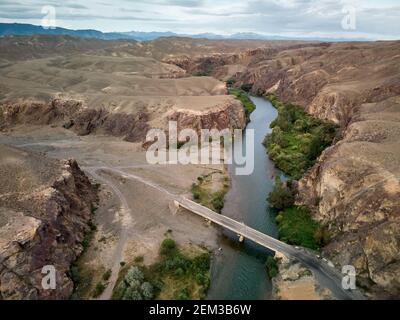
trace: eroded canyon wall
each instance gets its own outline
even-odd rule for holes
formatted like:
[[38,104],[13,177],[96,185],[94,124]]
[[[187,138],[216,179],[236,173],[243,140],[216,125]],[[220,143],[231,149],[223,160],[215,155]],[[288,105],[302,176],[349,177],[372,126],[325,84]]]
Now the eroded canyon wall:
[[[73,284],[69,275],[70,266],[82,252],[83,248],[82,243],[86,235],[90,230],[89,223],[92,217],[92,209],[97,199],[97,192],[75,161],[61,161],[48,159],[40,154],[28,152],[0,145],[0,173],[1,177],[0,194],[0,295],[2,299],[68,299],[73,292]],[[42,285],[42,280],[45,275],[42,271],[43,266],[54,266],[56,271],[56,290],[47,290]]]
[[[304,204],[313,209],[314,218],[329,228],[332,238],[330,244],[324,248],[324,252],[337,266],[352,265],[356,267],[359,285],[366,289],[369,294],[375,297],[400,297],[400,114],[400,42],[351,45],[339,45],[282,52],[275,61],[280,70],[276,72],[269,70],[261,79],[270,79],[277,75],[276,83],[256,81],[253,90],[273,91],[282,99],[300,104],[311,114],[319,118],[330,120],[342,126],[342,138],[332,147],[325,151],[317,163],[299,182],[298,204]],[[244,82],[249,81],[245,73],[240,79]],[[251,70],[249,77],[255,74]]]
[[[304,107],[306,111],[318,118],[330,120],[340,125],[341,135],[333,146],[325,151],[316,164],[299,182],[299,195],[297,201],[298,205],[306,205],[312,209],[313,216],[330,230],[332,242],[324,248],[324,254],[338,266],[351,265],[356,266],[359,284],[373,297],[400,297],[400,115],[400,42],[378,42],[374,43],[346,43],[330,44],[324,43],[273,50],[250,51],[239,58],[225,58],[225,67],[237,62],[246,68],[233,76],[236,88],[246,84],[253,84],[253,94],[266,92],[275,93],[282,101],[295,103]],[[224,70],[219,56],[216,63],[195,61],[190,70],[206,65],[218,65],[219,71]],[[221,79],[228,74],[220,74]]]

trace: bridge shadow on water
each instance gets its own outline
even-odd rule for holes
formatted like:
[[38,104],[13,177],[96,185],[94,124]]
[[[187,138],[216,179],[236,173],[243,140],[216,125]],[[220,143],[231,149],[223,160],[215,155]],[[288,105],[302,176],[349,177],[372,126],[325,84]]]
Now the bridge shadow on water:
[[246,239],[242,242],[239,241],[239,236],[233,232],[227,230],[223,230],[225,231],[221,231],[221,241],[225,246],[229,246],[230,248],[242,253],[244,253],[258,260],[263,263],[265,263],[268,256],[274,256],[275,252],[259,245],[251,241]]

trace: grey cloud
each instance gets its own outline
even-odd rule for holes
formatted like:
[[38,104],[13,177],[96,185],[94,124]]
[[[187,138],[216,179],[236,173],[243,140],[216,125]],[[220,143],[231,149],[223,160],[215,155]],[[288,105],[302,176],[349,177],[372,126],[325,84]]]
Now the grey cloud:
[[[19,0],[15,1],[5,0],[0,0],[0,18],[14,20],[37,19],[42,17],[40,8],[44,5],[54,5],[57,9],[57,18],[69,21],[69,25],[75,24],[89,28],[109,29],[110,25],[118,31],[129,31],[135,28],[146,31],[150,29],[186,33],[200,33],[207,32],[220,33],[253,32],[269,34],[295,34],[299,35],[320,34],[334,34],[351,35],[348,31],[342,29],[341,24],[344,15],[342,11],[344,3],[353,3],[357,11],[357,29],[353,33],[365,34],[376,37],[400,37],[400,6],[386,7],[379,6],[380,1],[369,0],[369,7],[362,6],[362,0],[226,0],[113,0],[86,0],[83,6],[78,0],[68,0],[63,2],[54,0],[33,0],[29,1]],[[144,22],[140,24],[129,24],[130,20]],[[94,24],[93,20],[102,20]]]
[[[144,0],[139,3],[142,4],[160,5],[167,6],[173,6],[189,8],[204,7],[206,3],[206,1],[202,0]],[[124,0],[127,2],[131,2],[131,0]]]

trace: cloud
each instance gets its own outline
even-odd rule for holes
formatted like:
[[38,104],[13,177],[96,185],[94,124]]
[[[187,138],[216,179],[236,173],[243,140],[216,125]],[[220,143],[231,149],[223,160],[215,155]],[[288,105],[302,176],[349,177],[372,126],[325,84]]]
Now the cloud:
[[[167,6],[173,6],[180,7],[193,8],[202,7],[206,5],[206,1],[202,0],[144,0],[139,2],[142,4],[160,5]],[[130,2],[130,0],[125,1]]]
[[[88,0],[83,3],[78,0],[66,0],[62,2],[57,0],[0,0],[0,20],[10,22],[39,22],[42,16],[41,9],[43,5],[52,5],[56,8],[57,16],[57,22],[60,26],[77,28],[93,28],[105,31],[129,31],[133,30],[144,31],[173,31],[183,33],[200,33],[209,32],[225,34],[240,32],[254,32],[268,34],[299,36],[314,36],[367,37],[384,39],[389,38],[400,38],[400,7],[397,0],[140,0]],[[344,30],[341,23],[345,15],[343,8],[347,5],[354,7],[356,14],[356,30]]]

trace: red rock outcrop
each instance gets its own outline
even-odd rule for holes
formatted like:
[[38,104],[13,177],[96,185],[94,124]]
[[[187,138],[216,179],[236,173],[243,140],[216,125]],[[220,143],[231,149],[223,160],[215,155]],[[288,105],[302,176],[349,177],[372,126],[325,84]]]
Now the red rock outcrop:
[[[64,161],[51,160],[39,154],[24,151],[0,145],[0,173],[2,183],[0,187],[0,295],[2,299],[68,299],[73,291],[73,284],[69,276],[70,265],[74,262],[83,250],[82,243],[86,234],[90,229],[89,225],[92,215],[92,207],[97,200],[97,194],[95,189],[74,160]],[[49,265],[54,266],[56,271],[56,290],[51,290],[42,288],[42,268]]]

